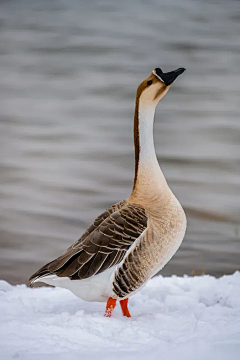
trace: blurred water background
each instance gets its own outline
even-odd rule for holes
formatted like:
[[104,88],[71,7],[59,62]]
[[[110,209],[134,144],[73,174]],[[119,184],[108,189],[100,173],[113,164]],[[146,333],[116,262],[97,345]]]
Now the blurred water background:
[[155,120],[155,145],[159,160],[170,186],[186,210],[188,221],[187,233],[181,248],[161,273],[166,274],[190,274],[193,269],[199,274],[203,265],[207,273],[219,276],[239,269],[240,245],[240,9],[238,1],[159,0],[141,1],[60,1],[14,0],[0,2],[0,169],[1,173],[0,188],[1,207],[0,230],[0,277],[14,283],[23,283],[38,268],[59,255],[78,238],[97,215],[110,205],[130,196],[134,176],[133,123],[135,92],[138,85],[155,67],[162,67],[166,72],[183,66],[188,70],[176,81],[166,97],[159,103]]

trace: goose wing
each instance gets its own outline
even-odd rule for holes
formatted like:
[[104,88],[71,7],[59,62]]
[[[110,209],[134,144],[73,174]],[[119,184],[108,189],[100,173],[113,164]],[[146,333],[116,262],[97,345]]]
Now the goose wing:
[[68,277],[73,280],[85,279],[106,270],[116,264],[120,263],[127,251],[138,237],[143,233],[147,226],[147,217],[143,207],[123,201],[112,206],[99,216],[82,236],[82,237],[71,246],[58,258],[47,264],[35,273],[29,280],[33,282],[40,278],[51,274],[55,274],[60,277]]

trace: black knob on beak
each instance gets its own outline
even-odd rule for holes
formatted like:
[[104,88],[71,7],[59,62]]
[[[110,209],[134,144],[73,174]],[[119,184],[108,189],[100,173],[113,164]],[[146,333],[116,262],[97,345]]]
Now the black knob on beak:
[[167,73],[163,73],[161,69],[160,68],[156,68],[155,70],[156,74],[167,86],[172,84],[175,79],[187,69],[184,68],[180,68],[176,70]]

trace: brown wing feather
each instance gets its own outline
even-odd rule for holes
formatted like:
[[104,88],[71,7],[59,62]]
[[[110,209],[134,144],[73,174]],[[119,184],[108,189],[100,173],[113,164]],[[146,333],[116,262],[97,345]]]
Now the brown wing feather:
[[87,230],[78,241],[71,246],[58,258],[44,266],[31,277],[30,281],[49,274],[55,274],[61,277],[68,277],[74,280],[84,279],[102,272],[111,267],[121,262],[126,252],[133,243],[141,234],[147,226],[147,218],[145,211],[142,207],[127,203],[124,201],[114,205],[101,214]]

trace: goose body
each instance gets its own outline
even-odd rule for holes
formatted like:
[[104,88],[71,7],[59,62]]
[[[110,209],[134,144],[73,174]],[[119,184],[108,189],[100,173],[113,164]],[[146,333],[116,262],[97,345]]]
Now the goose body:
[[184,237],[186,226],[186,218],[182,207],[170,189],[159,166],[154,147],[153,136],[153,125],[155,109],[158,102],[166,93],[172,83],[185,69],[180,69],[164,74],[161,69],[157,68],[140,84],[137,91],[134,122],[135,168],[135,177],[132,193],[129,198],[110,207],[99,216],[80,238],[59,257],[44,266],[30,278],[31,283],[38,281],[51,285],[66,288],[82,299],[89,301],[102,301],[107,302],[106,315],[110,317],[118,299],[122,308],[123,315],[130,316],[127,306],[128,298],[134,294],[170,260],[179,247]]

